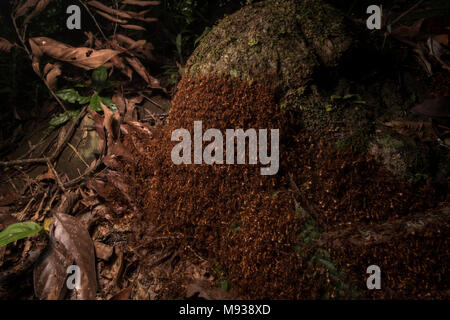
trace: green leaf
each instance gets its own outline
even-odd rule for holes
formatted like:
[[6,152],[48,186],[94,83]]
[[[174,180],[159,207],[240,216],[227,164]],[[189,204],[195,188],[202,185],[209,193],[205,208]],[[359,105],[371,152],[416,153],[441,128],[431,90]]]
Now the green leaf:
[[86,84],[82,83],[83,84],[76,84],[75,87],[88,88],[92,86],[90,84]]
[[176,44],[177,52],[179,56],[182,56],[182,35],[183,34],[179,33],[176,38]]
[[78,103],[82,105],[85,104],[89,103],[91,98],[92,97],[84,96],[79,96],[77,102],[78,100]]
[[118,112],[118,109],[116,105],[113,101],[112,99],[105,97],[100,97],[102,103],[109,107],[113,112]]
[[[67,113],[60,113],[60,114],[52,118],[49,123],[51,125],[49,126],[57,127],[65,123],[69,120],[69,116],[68,117]],[[75,119],[79,114],[80,112],[79,110],[75,110],[73,111],[68,111],[69,115],[73,118],[71,119]]]
[[58,97],[59,98],[70,103],[76,103],[80,97],[78,92],[72,88],[70,89],[64,89],[56,92],[56,94]]
[[342,98],[345,100],[351,99],[351,98],[359,96],[355,94],[347,94]]
[[43,230],[43,227],[36,223],[32,222],[24,222],[20,223],[12,224],[0,232],[0,247],[20,239],[22,239],[35,234]]
[[323,265],[331,272],[337,271],[336,270],[336,269],[333,263],[331,263],[331,262],[321,258],[316,259]]
[[107,69],[105,66],[101,66],[97,68],[92,72],[92,79],[94,83],[102,83],[106,82],[108,75]]
[[97,95],[95,95],[91,97],[90,102],[90,110],[97,111],[102,111],[102,109],[100,103],[101,100],[99,96]]
[[220,285],[221,289],[225,290],[223,291],[228,291],[229,288],[228,281],[225,279],[221,280],[220,281]]
[[330,96],[331,100],[337,100],[343,98],[341,96],[337,95],[332,95]]

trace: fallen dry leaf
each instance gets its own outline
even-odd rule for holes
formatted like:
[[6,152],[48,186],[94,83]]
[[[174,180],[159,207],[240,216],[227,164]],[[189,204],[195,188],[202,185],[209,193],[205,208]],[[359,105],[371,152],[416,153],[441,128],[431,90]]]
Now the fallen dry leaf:
[[423,122],[425,121],[412,121],[394,120],[384,123],[384,125],[391,128],[398,133],[405,136],[416,137],[425,142],[428,141],[433,141],[437,138],[433,128],[431,121]]
[[28,10],[36,5],[40,0],[27,0],[27,1],[16,9],[14,16],[16,17],[20,17],[26,14]]
[[120,17],[127,19],[132,19],[132,16],[129,14],[123,11],[111,8],[103,4],[98,1],[89,1],[88,3],[89,5],[101,10],[114,15]]
[[121,3],[126,4],[128,4],[140,6],[146,6],[159,5],[160,3],[160,1],[151,1],[133,0],[125,0]]
[[32,13],[28,15],[24,21],[24,23],[25,25],[29,23],[31,20],[37,16],[47,7],[51,0],[40,0],[37,4],[35,8]]
[[142,31],[146,31],[146,29],[144,27],[136,25],[124,24],[120,24],[121,27],[126,29],[133,30]]
[[133,57],[125,57],[128,62],[139,75],[149,84],[151,88],[162,88],[158,80],[150,75],[142,64],[137,58]]
[[72,47],[61,42],[45,37],[36,37],[29,40],[33,53],[33,54],[39,57],[43,53],[55,59],[69,63],[87,70],[96,68],[102,65],[108,61],[113,57],[119,54],[119,52],[114,50],[108,49],[95,50],[90,48],[82,47]]
[[45,78],[48,84],[51,89],[55,89],[57,86],[57,79],[61,74],[61,68],[60,64],[56,63],[57,64],[52,64],[48,63],[44,68],[44,72]]
[[411,113],[437,118],[446,118],[450,117],[450,97],[444,96],[446,97],[439,97],[432,99],[427,99],[422,103],[417,105],[411,109]]
[[94,241],[94,245],[96,257],[102,260],[107,261],[110,259],[113,253],[114,247],[113,247],[97,241]]
[[0,51],[7,52],[8,54],[13,46],[14,48],[14,44],[13,44],[6,39],[1,37],[0,38]]
[[403,37],[405,38],[412,39],[416,37],[419,33],[421,29],[421,27],[424,21],[424,19],[423,18],[416,21],[410,26],[402,25],[392,30],[392,34],[395,36]]
[[76,299],[86,300],[87,299],[94,299],[97,291],[97,281],[95,267],[95,261],[94,246],[88,232],[79,222],[75,217],[62,213],[55,213],[53,216],[53,221],[50,233],[50,240],[51,244],[49,250],[41,261],[35,266],[34,275],[34,283],[36,296],[40,299],[63,299],[66,289],[65,280],[67,276],[67,267],[73,263],[80,268],[81,286],[79,289],[74,289]]

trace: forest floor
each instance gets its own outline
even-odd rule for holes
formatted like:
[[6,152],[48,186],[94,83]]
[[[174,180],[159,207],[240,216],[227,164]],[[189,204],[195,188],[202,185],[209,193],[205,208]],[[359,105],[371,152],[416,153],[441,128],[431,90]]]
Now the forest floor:
[[[48,100],[36,110],[38,118],[27,118],[28,110],[16,109],[17,117],[24,120],[11,139],[0,142],[4,146],[0,192],[0,231],[16,222],[31,221],[44,226],[44,232],[0,247],[0,299],[59,299],[63,298],[128,299],[324,299],[332,298],[403,299],[446,299],[450,298],[448,268],[450,261],[450,204],[448,176],[434,179],[423,175],[409,181],[395,176],[377,158],[361,152],[355,144],[339,148],[326,134],[317,138],[288,113],[278,112],[277,93],[269,74],[250,82],[225,75],[220,77],[183,77],[176,87],[168,85],[168,79],[160,79],[164,90],[135,85],[115,91],[112,98],[119,112],[114,113],[103,104],[101,113],[84,107],[73,120],[48,130],[48,123],[59,106]],[[281,128],[280,170],[276,176],[261,176],[256,165],[174,165],[171,159],[173,129],[189,127],[200,117],[204,126],[224,130],[231,127]],[[390,125],[399,133],[448,152],[450,145],[449,71],[443,61],[432,60],[437,71],[427,75],[427,62],[420,59],[405,59],[414,66],[407,73],[420,73],[421,90],[437,104],[421,105],[429,112],[440,111],[412,122],[409,114],[400,115]],[[380,265],[383,273],[383,290],[368,291],[366,285],[368,265]],[[67,266],[78,265],[82,273],[81,289],[66,291]],[[411,44],[398,41],[393,51],[410,57],[416,54]],[[398,87],[409,85],[399,80]],[[401,32],[414,32],[411,28]]]

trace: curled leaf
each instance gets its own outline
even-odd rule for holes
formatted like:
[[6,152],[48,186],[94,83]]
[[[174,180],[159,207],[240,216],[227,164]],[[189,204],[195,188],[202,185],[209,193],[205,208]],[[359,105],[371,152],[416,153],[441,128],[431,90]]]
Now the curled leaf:
[[31,20],[37,16],[47,7],[51,0],[40,0],[37,4],[33,12],[29,15],[28,15],[24,21],[24,24],[28,24]]
[[142,31],[146,31],[147,30],[143,27],[136,25],[125,24],[121,24],[120,26],[126,29]]
[[140,6],[144,6],[159,5],[160,3],[160,1],[150,1],[132,0],[125,0],[121,3],[126,4],[128,4]]
[[158,80],[150,75],[142,64],[138,59],[134,57],[133,58],[125,57],[128,62],[139,75],[152,87],[150,88],[161,88],[161,86]]
[[67,62],[87,70],[96,68],[104,64],[113,57],[120,53],[114,50],[108,49],[96,50],[84,47],[73,47],[52,39],[44,37],[36,37],[30,39],[30,45],[34,54],[41,52],[46,54],[51,57],[58,60]]
[[95,267],[95,261],[94,246],[88,232],[79,222],[76,218],[66,214],[60,213],[54,213],[53,222],[50,233],[50,248],[41,261],[36,266],[34,272],[34,284],[36,296],[40,299],[63,299],[66,288],[65,282],[67,275],[67,267],[72,264],[78,266],[80,273],[80,287],[73,289],[75,294],[76,299],[86,300],[87,299],[94,299],[97,291],[97,283]]
[[10,52],[11,48],[14,47],[14,44],[13,44],[6,39],[1,37],[0,38],[0,51],[7,52],[7,53]]

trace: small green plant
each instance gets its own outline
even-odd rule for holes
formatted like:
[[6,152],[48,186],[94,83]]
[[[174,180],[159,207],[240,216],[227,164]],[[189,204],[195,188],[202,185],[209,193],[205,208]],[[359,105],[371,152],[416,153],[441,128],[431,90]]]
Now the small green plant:
[[337,298],[357,298],[359,294],[356,289],[350,284],[346,282],[346,274],[336,268],[336,264],[331,257],[328,251],[318,245],[321,235],[317,222],[296,200],[295,202],[295,210],[297,215],[302,217],[305,221],[300,233],[298,234],[297,239],[298,243],[294,250],[301,255],[308,263],[308,273],[312,275],[315,271],[319,271],[322,274],[328,273],[330,282],[324,280],[321,286],[324,291],[323,296],[324,299],[330,299],[329,292],[335,291]]
[[229,283],[225,276],[225,273],[219,263],[220,262],[215,261],[214,264],[214,269],[217,275],[219,280],[219,285],[222,290],[227,291],[229,290]]
[[0,232],[0,247],[21,239],[31,236],[40,232],[44,229],[44,227],[34,222],[26,222],[16,223],[9,226]]
[[330,112],[337,109],[340,105],[344,107],[349,105],[350,104],[366,104],[366,101],[361,100],[360,96],[357,94],[347,94],[343,96],[335,95],[331,95],[330,97],[331,103],[327,104],[325,108],[327,112]]
[[[102,66],[97,68],[92,72],[90,84],[76,84],[75,87],[84,88],[89,88],[94,92],[89,96],[81,96],[78,91],[73,88],[70,88],[57,91],[56,94],[60,99],[69,103],[83,105],[89,103],[91,111],[102,111],[100,103],[101,102],[108,107],[114,112],[118,112],[117,106],[112,100],[111,98],[100,96],[101,91],[112,87],[116,85],[116,83],[108,80],[108,75],[106,67]],[[69,120],[69,116],[76,118],[81,110],[72,110],[67,113],[62,113],[51,119],[49,124],[54,127],[62,125]]]

